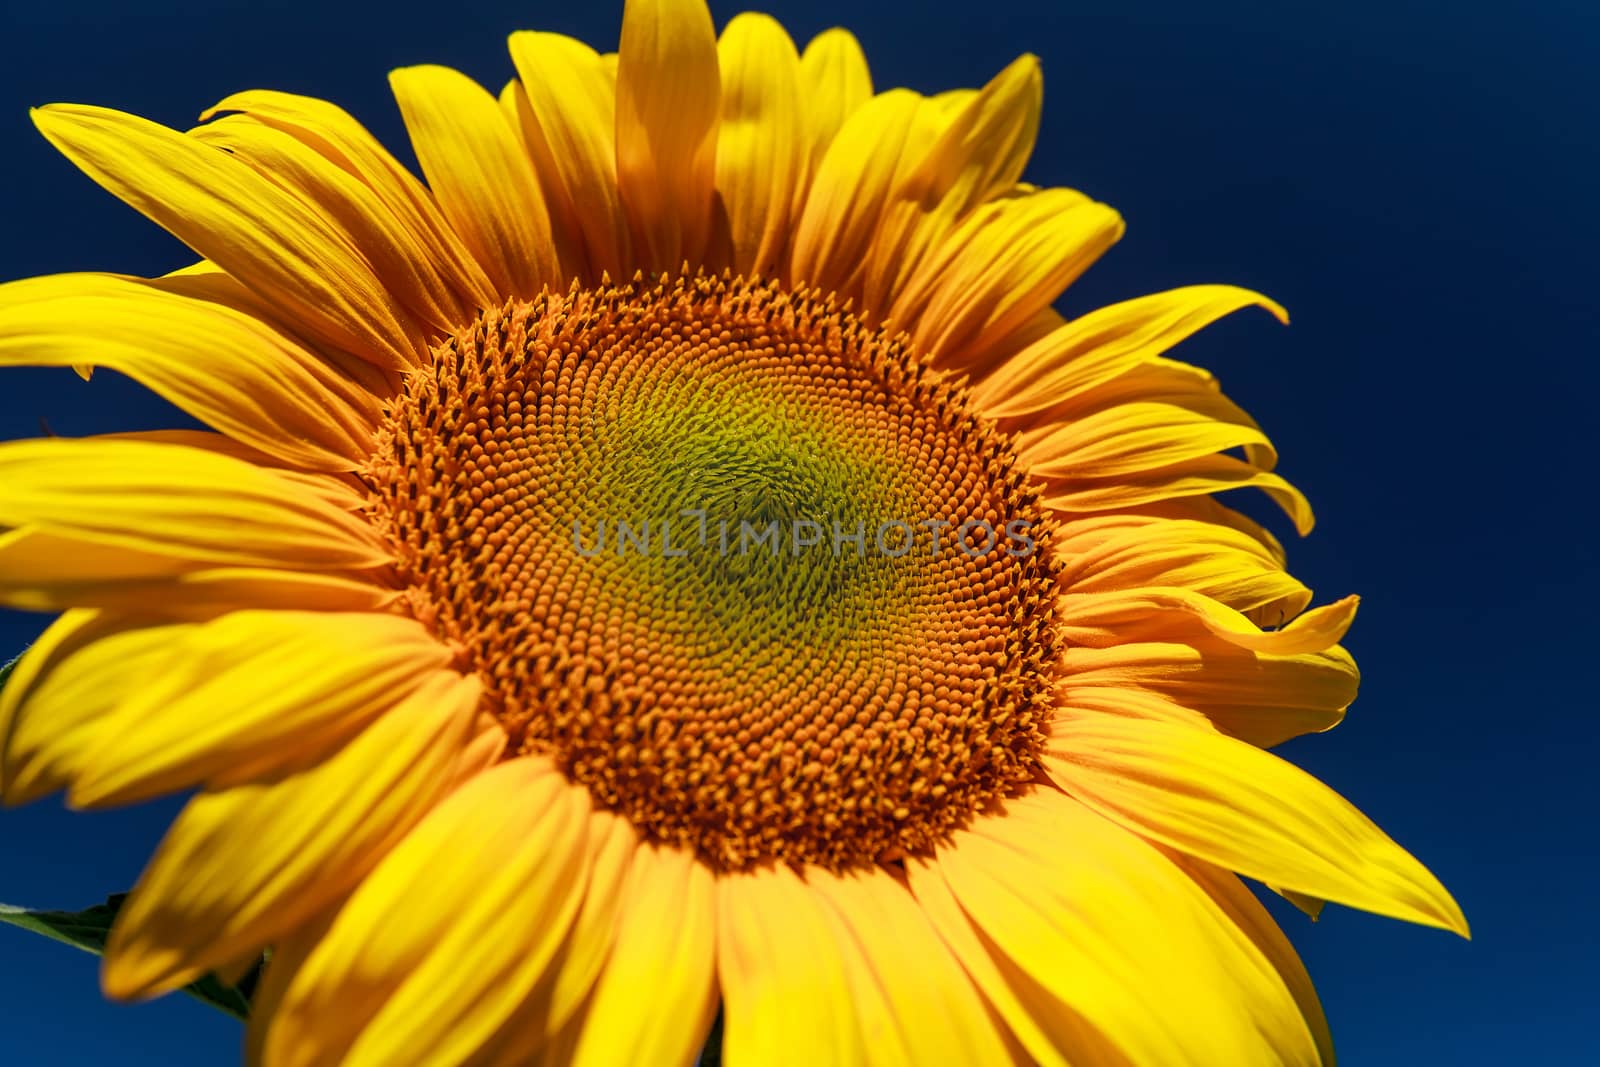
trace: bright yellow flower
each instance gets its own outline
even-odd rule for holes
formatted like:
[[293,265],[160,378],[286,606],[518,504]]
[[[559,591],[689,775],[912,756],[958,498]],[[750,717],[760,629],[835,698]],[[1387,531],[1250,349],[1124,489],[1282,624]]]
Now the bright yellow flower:
[[771,18],[744,14],[717,36],[701,0],[629,0],[616,56],[554,34],[516,33],[509,43],[518,74],[498,97],[444,67],[410,67],[391,75],[426,186],[334,104],[272,91],[230,96],[186,134],[101,107],[50,106],[35,114],[42,132],[94,180],[186,242],[203,261],[161,279],[74,273],[0,286],[0,364],[99,365],[135,378],[216,429],[0,445],[0,603],[64,613],[19,665],[0,702],[4,797],[19,803],[59,789],[86,808],[198,787],[126,905],[107,951],[103,984],[117,998],[159,993],[274,950],[252,1020],[249,1055],[262,1065],[688,1064],[722,1006],[728,1064],[1308,1064],[1332,1055],[1314,990],[1289,944],[1237,875],[1261,880],[1313,911],[1327,900],[1465,933],[1462,913],[1434,877],[1345,801],[1264,748],[1338,723],[1358,678],[1342,647],[1355,598],[1313,609],[1272,536],[1210,495],[1259,486],[1305,531],[1312,517],[1259,428],[1201,370],[1162,354],[1205,324],[1267,298],[1225,285],[1175,289],[1064,321],[1050,305],[1123,231],[1118,214],[1074,191],[1021,183],[1042,103],[1038,62],[1025,55],[979,91],[874,93],[857,42],[833,29],[799,52]]

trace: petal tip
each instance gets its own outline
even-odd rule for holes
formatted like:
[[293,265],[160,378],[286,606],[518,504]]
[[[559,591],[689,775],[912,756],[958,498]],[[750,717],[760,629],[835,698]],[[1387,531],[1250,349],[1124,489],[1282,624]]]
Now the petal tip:
[[120,920],[114,927],[100,966],[100,984],[103,994],[112,1001],[126,1002],[150,999],[170,991],[171,983],[166,981],[172,968],[163,965],[160,955],[128,947],[118,935]]
[[30,108],[29,113],[30,118],[38,129],[48,137],[53,129],[59,129],[69,124],[76,124],[100,116],[118,114],[114,110],[93,105],[58,102]]

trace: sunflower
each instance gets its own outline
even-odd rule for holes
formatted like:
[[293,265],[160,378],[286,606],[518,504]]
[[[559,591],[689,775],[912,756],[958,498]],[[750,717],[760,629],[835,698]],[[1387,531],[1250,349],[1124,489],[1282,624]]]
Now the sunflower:
[[82,809],[195,790],[126,903],[107,946],[102,984],[114,998],[147,998],[270,955],[246,1043],[257,1065],[689,1064],[720,1018],[729,1064],[1232,1064],[1329,1062],[1329,1034],[1305,968],[1241,876],[1261,881],[1314,914],[1326,900],[1466,934],[1462,912],[1429,872],[1337,794],[1265,749],[1336,724],[1356,693],[1356,666],[1341,646],[1356,599],[1313,607],[1272,535],[1213,494],[1257,487],[1305,533],[1313,517],[1259,427],[1201,370],[1163,353],[1222,315],[1273,301],[1233,286],[1181,287],[1064,320],[1051,304],[1123,231],[1118,214],[1076,191],[1022,183],[1042,107],[1039,62],[1024,55],[976,92],[874,91],[858,43],[832,29],[799,51],[772,18],[741,14],[718,35],[702,0],[628,0],[616,55],[549,33],[511,36],[516,75],[498,96],[442,66],[390,75],[425,185],[334,103],[266,90],[229,96],[185,133],[98,106],[39,108],[36,125],[80,169],[203,257],[160,279],[78,272],[0,286],[0,363],[107,368],[135,379],[213,428],[0,444],[0,603],[62,614],[17,666],[0,699],[4,799],[17,804],[60,789]]

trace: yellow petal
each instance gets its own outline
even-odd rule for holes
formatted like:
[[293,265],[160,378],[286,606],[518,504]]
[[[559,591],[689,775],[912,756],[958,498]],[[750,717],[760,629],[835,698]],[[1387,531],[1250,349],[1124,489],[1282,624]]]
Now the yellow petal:
[[1072,1063],[1117,1063],[1124,1054],[1091,1024],[982,939],[936,866],[915,860],[906,866],[911,888],[929,920],[1015,1038],[1040,1067],[1067,1067]]
[[188,983],[238,953],[255,954],[350,891],[398,839],[452,789],[464,771],[456,763],[478,709],[480,682],[439,671],[408,697],[320,763],[266,780],[197,796],[180,814],[119,914],[105,953],[103,983],[108,995],[119,999],[163,993]]
[[523,758],[499,764],[461,786],[396,846],[353,894],[285,990],[265,1036],[263,1061],[276,1067],[424,1063],[438,1067],[474,1063],[477,1051],[515,1011],[566,937],[585,885],[582,833],[589,802],[583,789],[571,785],[544,760]]
[[1314,922],[1318,920],[1327,902],[1318,898],[1299,893],[1279,887],[1266,886],[1310,918]]
[[328,367],[359,386],[361,390],[381,403],[397,395],[400,382],[399,376],[384,370],[351,353],[307,340],[294,323],[288,320],[265,299],[209,261],[201,260],[151,281],[164,291],[232,309],[271,326],[280,333],[298,339]]
[[[0,534],[0,604],[27,611],[57,611],[77,607],[111,607],[124,601],[136,611],[152,601],[154,592],[194,569],[194,565],[168,556],[158,556],[121,547],[55,535],[24,527]],[[130,587],[133,591],[131,601],[119,594]]]
[[284,462],[322,471],[350,471],[373,452],[374,429],[382,416],[377,399],[296,341],[257,319],[223,305],[181,295],[171,283],[96,274],[69,274],[32,278],[0,286],[0,366],[66,366],[85,361],[125,374],[213,427]]
[[834,942],[834,926],[824,901],[784,864],[725,876],[717,881],[717,963],[724,1001],[724,1061],[732,1067],[855,1063],[863,1040],[854,1020],[855,1007],[844,957],[836,951],[823,951]]
[[883,869],[840,876],[812,868],[805,877],[810,888],[830,905],[835,931],[832,945],[817,945],[817,951],[836,950],[843,958],[861,1045],[848,1062],[911,1067],[930,1063],[999,1064],[1010,1060],[1003,1037],[971,981],[944,945],[906,887]]
[[[1257,427],[1219,421],[1185,407],[1150,401],[1123,404],[1062,424],[1030,446],[1024,447],[1019,457],[1040,478],[1109,478],[1146,472],[1202,458],[1237,447],[1255,445],[1270,449],[1270,441]],[[1270,470],[1271,464],[1256,464]]]
[[366,129],[339,106],[316,98],[269,90],[249,90],[229,96],[201,115],[202,122],[224,112],[237,112],[296,137],[370,187],[399,223],[401,234],[420,234],[429,257],[413,264],[421,272],[417,283],[428,295],[415,310],[434,326],[446,330],[477,310],[495,303],[492,285],[446,221],[428,190]]
[[1338,724],[1358,691],[1359,673],[1349,654],[1339,645],[1314,653],[1275,655],[1252,652],[1219,640],[1190,643],[1129,641],[1104,648],[1073,647],[1062,653],[1063,683],[1074,695],[1062,698],[1066,707],[1099,693],[1114,701],[1120,693],[1147,692],[1199,713],[1224,732],[1261,747],[1269,747],[1302,734],[1327,730]]
[[435,335],[452,332],[476,313],[477,305],[466,300],[458,290],[473,284],[455,277],[448,260],[434,245],[430,230],[414,211],[396,210],[371,186],[292,130],[273,125],[246,114],[230,114],[188,131],[192,139],[224,149],[272,181],[285,186],[334,224],[360,250],[387,291],[410,314]]
[[1175,627],[1194,626],[1239,648],[1281,655],[1324,651],[1339,642],[1352,624],[1360,600],[1354,596],[1305,612],[1280,630],[1263,631],[1244,615],[1199,593],[1177,587],[1151,587],[1106,593],[1070,593],[1061,597],[1058,617],[1059,633],[1073,646],[1101,648],[1171,636]]
[[384,564],[389,556],[373,527],[273,472],[221,454],[176,445],[116,439],[45,439],[0,443],[0,527],[33,526],[50,533],[202,562],[238,566],[290,565],[318,569],[363,568]]
[[1018,182],[1035,144],[1042,107],[1043,86],[1038,57],[1025,53],[999,72],[981,89],[970,95],[959,91],[945,96],[951,105],[951,123],[927,155],[908,185],[940,199],[942,212],[953,219]]
[[567,280],[590,278],[590,268],[585,250],[582,226],[554,163],[550,158],[549,148],[535,118],[529,98],[519,78],[512,77],[503,88],[498,99],[499,107],[521,150],[534,168],[540,189],[540,198],[545,206],[553,252],[560,277]]
[[1156,692],[1130,688],[1114,688],[1076,684],[1076,676],[1068,675],[1055,688],[1057,720],[1099,714],[1178,722],[1208,728],[1211,724],[1201,712],[1183,706],[1171,698]]
[[864,296],[866,306],[880,309],[895,306],[901,291],[913,272],[921,269],[930,252],[944,243],[959,220],[981,204],[1015,186],[1034,147],[1042,106],[1042,78],[1037,57],[1025,54],[1010,64],[975,94],[946,95],[939,134],[910,171],[903,174],[893,191],[868,257]]
[[1243,488],[1261,488],[1290,518],[1301,535],[1309,532],[1314,524],[1314,516],[1306,496],[1279,475],[1222,453],[1120,477],[1104,478],[1085,477],[1055,479],[1043,497],[1045,507],[1064,513],[1088,513],[1128,509],[1155,503]]
[[[1047,787],[1007,802],[1003,812],[981,818],[932,860],[909,860],[915,886],[932,871],[915,871],[921,865],[934,866],[993,949],[1102,1033],[1133,1063],[1209,1067],[1221,1064],[1316,1063],[1315,1045],[1298,1007],[1269,961],[1203,890],[1151,845]],[[1066,1049],[1070,1062],[1088,1059],[1076,1049]]]
[[546,287],[564,288],[563,272],[557,260],[548,216],[535,168],[492,95],[462,73],[442,66],[417,66],[391,71],[390,83],[400,107],[420,165],[445,214],[504,296],[532,297]]
[[1055,403],[1109,381],[1158,356],[1186,338],[1225,315],[1250,305],[1266,308],[1286,324],[1288,315],[1274,302],[1252,291],[1230,286],[1211,285],[1180,288],[1104,307],[1067,323],[1010,360],[973,389],[973,402],[992,418],[1019,416],[1046,409]]
[[1199,496],[1167,500],[1129,508],[1127,513],[1152,517],[1193,521],[1217,525],[1245,534],[1257,542],[1281,565],[1287,565],[1287,556],[1281,541],[1257,522],[1209,497]]
[[86,756],[68,797],[75,806],[132,802],[200,784],[233,784],[313,759],[396,704],[449,662],[451,652],[415,620],[392,615],[280,611],[236,611],[193,629],[171,645],[172,661],[160,676],[129,692],[99,731],[99,742]]
[[628,821],[603,810],[590,813],[584,831],[584,845],[590,874],[579,910],[566,939],[522,1005],[511,1016],[499,1034],[486,1043],[480,1062],[497,1067],[520,1067],[531,1062],[563,1062],[551,1049],[569,1042],[578,1027],[571,1025],[589,1000],[595,982],[605,962],[623,903],[628,875],[639,847],[637,833]]
[[86,757],[104,738],[104,725],[121,701],[160,676],[182,638],[194,628],[188,624],[163,624],[92,610],[75,610],[62,615],[22,656],[0,693],[0,784],[6,804],[22,804],[68,786],[82,771]]
[[227,153],[149,121],[107,109],[76,105],[54,105],[33,111],[34,120],[45,137],[95,181],[265,297],[316,338],[394,370],[414,365],[425,350],[424,339],[389,295],[355,244],[312,206]]
[[703,1044],[716,1010],[715,951],[715,878],[691,852],[647,844],[637,849],[610,951],[587,1006],[571,1061],[572,1067],[610,1067],[615,1064],[691,1065]]
[[931,102],[907,90],[897,89],[876,96],[854,112],[840,129],[817,168],[811,190],[794,230],[790,270],[794,281],[845,297],[859,297],[860,281],[884,213],[899,182],[917,167],[945,121]]
[[591,284],[607,274],[614,281],[632,276],[634,270],[628,226],[618,188],[615,133],[616,87],[597,52],[580,42],[560,34],[522,32],[511,34],[510,49],[530,110],[521,128],[542,182],[548,209],[572,246],[583,249]]
[[998,345],[1058,298],[1062,291],[1120,237],[1124,227],[1118,213],[1069,189],[1048,189],[994,200],[975,209],[926,255],[894,302],[891,320],[911,332],[918,347],[944,366],[981,362]]
[[[1016,420],[1010,425],[1020,428],[1019,450],[1033,451],[1041,442],[1062,432],[1062,428],[1092,417],[1111,418],[1121,409],[1160,411],[1180,410],[1190,419],[1199,418],[1218,423],[1260,430],[1254,419],[1222,392],[1214,375],[1205,369],[1161,356],[1153,356],[1119,376],[1062,399],[1050,407]],[[1277,455],[1269,443],[1251,439],[1243,444],[1244,459],[1252,466],[1269,471],[1276,465]]]
[[1064,325],[1066,321],[1054,307],[1046,307],[1037,311],[1008,334],[989,344],[987,352],[974,354],[971,363],[963,363],[962,372],[970,384],[983,381],[998,367],[1002,366]]
[[166,618],[205,618],[241,607],[347,611],[383,611],[401,594],[360,576],[260,568],[206,568],[172,558],[23,528],[0,534],[0,604],[27,611],[59,611],[80,606],[157,614]]
[[1192,590],[1246,614],[1259,625],[1280,625],[1303,610],[1311,599],[1311,591],[1289,575],[1269,549],[1247,533],[1217,524],[1190,520],[1169,520],[1150,516],[1116,515],[1065,522],[1055,541],[1065,566],[1059,587],[1074,593],[1113,592],[1155,586],[1176,586]]
[[1295,950],[1271,916],[1239,878],[1230,872],[1179,853],[1174,859],[1217,903],[1234,923],[1252,940],[1276,969],[1299,1007],[1316,1041],[1321,1064],[1333,1067],[1335,1059],[1331,1034],[1317,994],[1309,975]]
[[616,81],[616,138],[618,187],[628,215],[640,265],[653,270],[676,270],[684,260],[698,264],[710,237],[718,122],[721,103],[716,37],[705,0],[625,0]]
[[811,102],[802,98],[798,53],[783,27],[770,16],[748,13],[736,16],[724,30],[718,44],[722,91],[722,106],[716,158],[716,187],[729,220],[735,272],[774,277],[788,244],[792,210],[808,183],[811,163],[806,147],[804,107]]
[[268,1067],[265,1057],[266,1040],[284,995],[307,960],[323,939],[340,906],[336,905],[280,939],[273,945],[251,997],[244,1044],[244,1056],[247,1067]]
[[[872,82],[864,52],[855,37],[845,29],[835,27],[820,33],[808,43],[800,59],[800,70],[805,100],[804,115],[807,126],[806,140],[811,168],[816,168],[844,123],[872,97]],[[798,200],[794,206],[797,214],[801,206]]]
[[1146,837],[1230,870],[1301,893],[1390,916],[1467,934],[1467,926],[1459,907],[1431,873],[1338,794],[1298,768],[1251,745],[1216,732],[1175,723],[1094,717],[1075,718],[1058,724],[1051,737],[1048,767],[1053,779],[1087,805]]

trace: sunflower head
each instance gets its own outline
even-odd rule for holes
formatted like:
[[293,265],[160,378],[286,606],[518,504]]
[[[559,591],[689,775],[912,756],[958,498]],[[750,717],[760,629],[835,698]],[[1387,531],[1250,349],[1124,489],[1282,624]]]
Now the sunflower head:
[[225,98],[185,133],[104,108],[54,105],[34,113],[42,132],[93,179],[187,243],[201,261],[159,279],[72,273],[0,286],[0,364],[99,365],[135,377],[213,429],[0,444],[0,603],[62,613],[0,691],[0,790],[13,802],[61,789],[86,808],[196,790],[122,912],[108,947],[104,985],[118,997],[159,993],[272,952],[253,1010],[249,1058],[265,1067],[336,1064],[691,1063],[721,1005],[728,1063],[1321,1063],[1332,1053],[1316,995],[1289,944],[1238,875],[1261,881],[1314,913],[1328,900],[1465,932],[1460,910],[1430,873],[1341,798],[1265,749],[1336,724],[1355,695],[1356,667],[1341,646],[1356,599],[1314,607],[1270,532],[1213,497],[1260,488],[1305,532],[1313,518],[1259,425],[1170,348],[1225,314],[1274,302],[1234,286],[1188,286],[1064,319],[1054,302],[1123,232],[1117,212],[1076,191],[1022,182],[1043,99],[1039,61],[1025,55],[975,91],[875,90],[855,39],[831,29],[800,50],[772,18],[741,14],[718,34],[702,0],[628,0],[616,55],[552,33],[512,35],[513,77],[497,95],[440,66],[391,74],[423,181],[331,102],[256,90]]
[[917,851],[1038,773],[1049,714],[1055,570],[1037,497],[1005,439],[971,413],[959,388],[931,373],[903,336],[871,329],[818,295],[761,282],[702,274],[546,295],[489,312],[436,349],[431,373],[409,378],[363,478],[371,487],[373,517],[393,543],[411,611],[449,641],[487,685],[486,697],[517,754],[542,754],[653,838],[689,849],[721,870],[780,860],[845,868]]

